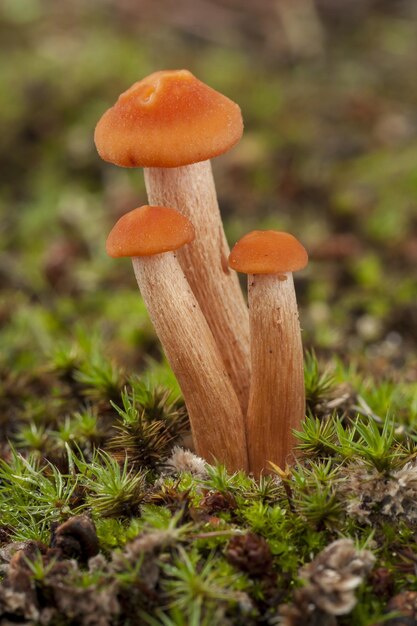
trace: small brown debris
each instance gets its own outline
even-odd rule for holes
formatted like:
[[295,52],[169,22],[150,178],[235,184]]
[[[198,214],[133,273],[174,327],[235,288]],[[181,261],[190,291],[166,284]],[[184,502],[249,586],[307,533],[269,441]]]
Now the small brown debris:
[[189,516],[191,500],[190,499],[190,490],[188,489],[181,492],[178,488],[178,484],[172,486],[166,485],[162,485],[159,489],[154,491],[149,497],[149,501],[154,504],[166,506],[173,514],[181,512],[180,520],[182,524],[188,520]]
[[385,567],[380,567],[373,570],[370,574],[369,579],[375,593],[379,596],[391,597],[394,591],[395,584],[392,572]]
[[299,573],[301,578],[305,580],[305,586],[294,593],[293,604],[280,607],[282,618],[281,626],[332,626],[337,623],[333,616],[345,615],[351,612],[356,603],[355,590],[362,582],[371,569],[375,559],[371,552],[364,550],[357,550],[352,540],[348,539],[340,539],[327,546],[312,562],[302,567]]
[[95,556],[99,551],[99,543],[94,523],[90,518],[84,515],[78,515],[70,518],[65,522],[52,530],[51,543],[51,547],[57,549],[59,554],[60,558],[67,559],[73,558],[81,562],[87,562],[89,558]]
[[230,493],[224,493],[216,491],[208,491],[205,495],[200,504],[200,507],[206,511],[206,512],[211,514],[224,511],[233,511],[236,507],[236,502],[234,496]]
[[31,573],[29,562],[34,561],[41,554],[46,553],[46,547],[39,543],[34,541],[29,541],[24,544],[22,548],[17,550],[13,555],[10,560],[5,579],[0,588],[0,615],[12,615],[17,618],[20,618],[37,620],[39,616],[39,607],[38,600],[34,583]]
[[300,576],[308,581],[314,591],[313,595],[315,604],[325,612],[334,615],[341,615],[349,613],[354,607],[356,603],[354,591],[362,582],[364,577],[370,570],[374,561],[373,555],[367,550],[358,551],[355,547],[353,541],[349,539],[341,539],[332,543],[326,548],[310,563],[301,568]]
[[39,542],[33,541],[23,542],[23,547],[17,550],[10,559],[8,576],[12,578],[16,574],[22,570],[29,572],[30,568],[28,562],[34,562],[38,556],[46,554],[47,548]]
[[4,545],[0,549],[0,563],[9,563],[16,552],[24,550],[28,544],[28,541],[21,541],[19,542],[10,542]]
[[272,565],[272,555],[267,541],[262,537],[253,533],[246,533],[248,534],[234,536],[230,541],[227,547],[226,554],[227,560],[234,566],[256,577],[265,575],[270,572]]
[[392,519],[405,518],[410,521],[417,521],[417,506],[416,502],[417,492],[417,465],[414,461],[406,463],[401,469],[395,471],[388,477],[374,469],[370,469],[363,465],[352,469],[345,469],[346,479],[340,483],[340,494],[345,504],[348,515],[356,518],[362,523],[371,523],[370,517],[375,512]]
[[[409,617],[413,618],[415,624],[417,621],[417,591],[404,591],[391,598],[387,605],[387,612],[400,612],[402,617]],[[392,620],[384,623],[386,624],[395,623],[397,624],[401,624],[401,622],[395,622]]]

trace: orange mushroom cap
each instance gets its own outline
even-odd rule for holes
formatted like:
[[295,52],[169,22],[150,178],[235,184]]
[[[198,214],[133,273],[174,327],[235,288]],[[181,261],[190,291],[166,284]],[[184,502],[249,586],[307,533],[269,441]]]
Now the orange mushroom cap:
[[107,254],[112,257],[132,257],[149,256],[175,250],[192,241],[195,236],[194,228],[191,222],[177,210],[172,208],[146,205],[135,209],[124,215],[118,220],[107,238],[106,247]]
[[121,95],[113,107],[107,110],[98,123],[95,130],[95,143],[100,156],[105,160],[124,167],[176,167],[206,160],[226,152],[240,140],[243,130],[243,123],[239,106],[223,95],[203,83],[186,70],[158,71],[136,83]]
[[229,266],[239,272],[249,274],[276,274],[296,271],[304,268],[308,262],[308,255],[304,247],[294,236],[289,233],[271,230],[255,230],[242,237],[233,248],[229,257]]

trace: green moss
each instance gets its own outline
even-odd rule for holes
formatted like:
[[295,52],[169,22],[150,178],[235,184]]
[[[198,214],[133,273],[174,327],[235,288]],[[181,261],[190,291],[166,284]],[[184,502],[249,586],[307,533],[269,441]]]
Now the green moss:
[[[128,626],[140,620],[152,626],[276,625],[279,604],[293,601],[295,590],[304,588],[298,571],[336,538],[350,537],[376,554],[376,566],[391,574],[393,587],[381,592],[371,575],[358,590],[356,607],[336,624],[363,626],[388,619],[384,611],[392,594],[417,589],[415,535],[417,521],[414,471],[417,446],[415,215],[417,141],[413,117],[417,104],[417,92],[410,78],[415,70],[416,21],[383,9],[333,28],[323,19],[326,53],[308,60],[274,46],[285,45],[286,37],[257,37],[257,23],[226,9],[220,30],[208,18],[197,29],[165,23],[146,29],[146,9],[140,15],[110,3],[61,7],[59,16],[47,2],[4,0],[0,5],[0,44],[3,54],[0,116],[2,121],[0,210],[2,214],[0,280],[0,543],[32,540],[42,544],[29,569],[35,594],[46,607],[52,597],[69,597],[71,607],[52,617],[56,626],[78,624],[90,606],[97,616],[119,605],[121,613],[109,621]],[[197,75],[241,104],[246,126],[244,141],[215,165],[221,207],[231,243],[251,228],[286,228],[307,245],[312,260],[308,269],[295,278],[305,344],[316,350],[305,355],[305,377],[308,415],[298,435],[297,462],[257,481],[243,472],[230,475],[222,465],[208,466],[206,476],[176,472],[168,461],[173,447],[190,434],[179,387],[161,352],[127,261],[108,260],[103,242],[117,217],[145,200],[142,174],[99,162],[91,139],[97,119],[123,89],[157,68],[188,65]],[[54,527],[78,513],[94,518],[102,555],[90,566],[50,561],[47,550]],[[272,566],[261,577],[243,568],[256,554],[230,559],[230,542],[251,532],[267,541]]]

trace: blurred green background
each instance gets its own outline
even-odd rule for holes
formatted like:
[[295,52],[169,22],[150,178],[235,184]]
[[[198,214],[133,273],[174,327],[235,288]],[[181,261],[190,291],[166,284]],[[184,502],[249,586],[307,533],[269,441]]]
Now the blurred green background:
[[416,380],[417,332],[417,2],[410,1],[333,0],[159,0],[0,0],[1,89],[0,94],[0,166],[2,171],[0,241],[0,370],[28,371],[46,363],[52,354],[69,354],[73,347],[95,336],[108,356],[128,371],[141,371],[150,357],[160,359],[159,348],[139,296],[129,261],[107,259],[104,246],[107,234],[119,215],[146,202],[142,170],[124,170],[100,161],[93,144],[93,128],[101,115],[131,83],[158,69],[188,68],[201,79],[239,103],[245,120],[245,136],[234,150],[213,162],[220,203],[230,243],[252,228],[276,228],[290,231],[306,245],[312,259],[308,269],[296,276],[305,344],[330,359],[356,360],[373,373]]

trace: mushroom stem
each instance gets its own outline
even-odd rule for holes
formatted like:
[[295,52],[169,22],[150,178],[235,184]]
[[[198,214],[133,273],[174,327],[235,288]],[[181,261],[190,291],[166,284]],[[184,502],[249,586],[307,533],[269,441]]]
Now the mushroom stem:
[[229,249],[222,224],[210,162],[209,160],[188,165],[172,168],[145,168],[145,182],[150,204],[170,206],[175,207],[193,223],[196,233],[195,241],[178,251],[178,259],[216,342],[227,371],[237,395],[244,415],[247,407],[249,390],[250,370],[248,311],[239,284],[237,275],[228,266]]
[[249,466],[256,476],[267,469],[267,462],[272,461],[283,468],[294,446],[294,437],[291,430],[299,428],[305,414],[305,399],[302,342],[292,272],[282,274],[248,275],[249,312],[251,339],[251,356],[252,372],[246,434],[249,448]]
[[133,258],[133,266],[138,285],[168,359],[181,387],[190,418],[192,432],[197,454],[211,462],[216,459],[224,463],[229,471],[233,471],[247,468],[247,456],[243,417],[237,396],[226,371],[218,349],[204,316],[176,258],[178,253],[169,252],[150,256]]

